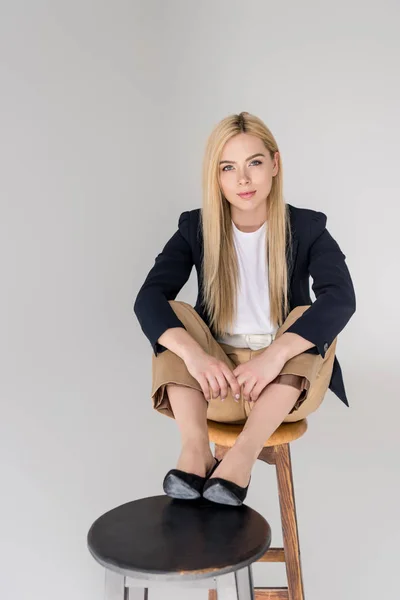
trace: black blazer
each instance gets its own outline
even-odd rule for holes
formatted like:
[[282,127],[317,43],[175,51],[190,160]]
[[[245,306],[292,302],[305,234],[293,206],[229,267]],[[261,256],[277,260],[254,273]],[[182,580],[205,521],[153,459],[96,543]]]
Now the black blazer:
[[[324,356],[333,340],[343,329],[356,309],[356,297],[351,277],[345,261],[345,256],[337,243],[326,228],[327,216],[322,212],[288,205],[292,234],[292,253],[287,247],[287,254],[290,311],[297,306],[311,304],[310,308],[289,327],[287,331],[297,333],[316,345],[305,352]],[[168,241],[152,267],[138,293],[134,303],[134,311],[144,333],[150,342],[156,356],[167,348],[156,341],[168,328],[184,326],[173,310],[168,301],[175,298],[189,278],[193,265],[197,268],[198,294],[194,308],[215,335],[211,327],[203,304],[201,291],[202,273],[201,263],[203,248],[203,242],[200,224],[200,208],[182,212],[178,224],[178,229]],[[341,368],[336,355],[329,388],[348,406]],[[310,274],[313,279],[312,288],[316,297],[315,302],[311,301],[309,288]]]

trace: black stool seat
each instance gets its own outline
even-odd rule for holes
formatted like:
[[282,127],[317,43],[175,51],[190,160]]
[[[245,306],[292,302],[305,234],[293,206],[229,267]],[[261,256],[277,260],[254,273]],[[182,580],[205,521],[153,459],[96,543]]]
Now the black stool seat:
[[106,568],[127,576],[145,579],[190,580],[214,577],[251,565],[267,551],[271,542],[271,530],[267,521],[256,511],[245,505],[237,507],[216,504],[201,498],[197,500],[179,500],[163,495],[135,500],[117,507],[99,517],[90,528],[87,538],[88,548],[95,559]]

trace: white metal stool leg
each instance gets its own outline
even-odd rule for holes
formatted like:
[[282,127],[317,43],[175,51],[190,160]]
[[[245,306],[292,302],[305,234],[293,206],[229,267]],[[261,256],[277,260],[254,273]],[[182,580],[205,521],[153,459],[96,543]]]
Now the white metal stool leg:
[[126,580],[125,576],[110,570],[106,568],[105,577],[105,600],[148,600],[148,587],[125,587]]
[[136,587],[128,587],[130,588],[126,588],[126,600],[148,600],[149,595],[148,594],[148,588],[140,587],[142,588]]
[[125,587],[125,577],[122,575],[113,571],[106,569],[105,574],[105,589],[104,600],[126,600]]
[[249,566],[231,573],[230,573],[216,577],[217,591],[217,596],[218,600],[254,600],[254,589],[251,565]]
[[[218,576],[212,579],[202,579],[191,581],[173,582],[174,587],[205,587],[208,589],[216,588],[218,600],[255,600],[254,589],[251,564],[249,566],[230,573]],[[105,577],[105,600],[148,600],[149,596],[148,591],[150,587],[160,587],[165,586],[166,582],[162,581],[154,582],[136,580],[125,576],[110,570],[106,568]]]

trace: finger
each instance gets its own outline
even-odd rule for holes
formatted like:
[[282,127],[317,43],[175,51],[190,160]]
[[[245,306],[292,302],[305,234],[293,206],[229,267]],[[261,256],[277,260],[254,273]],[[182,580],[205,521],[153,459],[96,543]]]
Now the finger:
[[228,392],[228,388],[226,380],[223,373],[222,372],[218,374],[217,373],[216,378],[220,387],[220,392],[221,400],[223,401],[226,397]]
[[245,373],[241,373],[243,374],[239,374],[236,378],[237,381],[239,386],[243,386],[245,384],[249,377],[249,375]]
[[209,373],[206,374],[210,386],[212,390],[212,393],[211,398],[213,399],[217,398],[220,394],[220,391],[218,382],[216,378],[213,374]]
[[243,391],[243,396],[246,401],[250,401],[249,398],[251,392],[255,385],[256,385],[257,381],[256,377],[253,377],[246,381]]
[[258,400],[259,396],[263,390],[266,384],[258,382],[256,386],[253,389],[250,394],[250,401],[254,402]]
[[242,369],[242,365],[240,364],[241,365],[237,365],[233,371],[232,371],[235,377],[236,377],[241,373]]
[[202,389],[203,394],[207,402],[209,402],[210,398],[209,387],[208,382],[205,376],[200,374],[197,378],[197,379]]
[[230,370],[228,366],[224,365],[224,367],[222,367],[222,370],[230,387],[232,391],[232,394],[235,400],[238,402],[240,397],[240,386],[237,380],[237,379]]

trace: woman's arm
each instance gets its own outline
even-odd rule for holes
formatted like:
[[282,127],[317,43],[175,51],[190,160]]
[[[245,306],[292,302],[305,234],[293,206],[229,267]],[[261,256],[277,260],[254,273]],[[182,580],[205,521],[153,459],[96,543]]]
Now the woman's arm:
[[315,344],[297,334],[286,331],[281,335],[266,349],[270,348],[273,351],[282,356],[282,360],[286,362],[295,356],[315,346]]
[[176,327],[174,328],[170,328],[163,333],[158,340],[158,344],[167,348],[173,352],[183,360],[186,362],[187,358],[195,354],[201,354],[203,350],[202,346],[189,334],[187,330],[181,327]]
[[[356,309],[356,297],[351,277],[345,261],[346,257],[335,240],[326,228],[327,216],[321,212],[317,212],[311,219],[310,230],[310,240],[308,270],[313,280],[312,288],[317,298],[312,304],[286,331],[282,336],[281,346],[286,348],[288,355],[295,356],[299,348],[301,353],[315,345],[320,355],[324,357],[332,342],[343,329]],[[304,338],[303,342],[286,334],[294,333]]]
[[175,300],[177,295],[189,278],[194,263],[190,246],[188,242],[189,220],[189,211],[185,211],[179,216],[178,229],[168,241],[161,252],[155,259],[155,263],[146,278],[137,295],[134,305],[134,311],[144,333],[151,343],[155,355],[167,349],[156,340],[169,328],[182,327],[186,329],[169,304],[169,300]]

